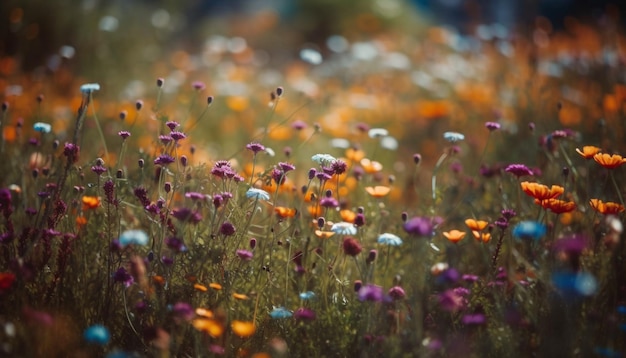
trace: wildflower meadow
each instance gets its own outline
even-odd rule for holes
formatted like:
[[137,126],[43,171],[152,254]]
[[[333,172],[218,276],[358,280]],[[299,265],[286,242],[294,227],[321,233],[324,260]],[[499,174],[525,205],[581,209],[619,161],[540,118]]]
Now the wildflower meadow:
[[261,12],[203,32],[198,46],[173,46],[155,52],[177,17],[160,8],[146,12],[150,28],[102,8],[70,10],[84,12],[86,41],[62,46],[46,57],[29,56],[29,42],[45,35],[28,24],[35,7],[8,3],[3,14],[18,50],[9,53],[8,39],[0,53],[0,355],[16,357],[479,357],[623,357],[626,353],[626,245],[623,238],[626,155],[626,35],[617,10],[608,6],[598,19],[583,21],[569,16],[560,28],[539,16],[525,29],[480,23],[466,32],[411,16],[406,4],[390,18],[391,8],[360,9],[318,42],[299,42],[273,13]]

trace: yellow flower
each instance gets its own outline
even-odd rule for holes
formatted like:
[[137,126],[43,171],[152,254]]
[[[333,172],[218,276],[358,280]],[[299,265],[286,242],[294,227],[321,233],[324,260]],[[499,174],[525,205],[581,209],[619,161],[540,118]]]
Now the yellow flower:
[[366,187],[365,189],[372,197],[377,198],[381,198],[389,194],[390,190],[391,190],[389,187],[385,186],[375,186],[373,187]]
[[598,153],[601,151],[601,148],[593,146],[583,146],[582,151],[580,149],[576,148],[576,152],[580,154],[583,158],[587,159],[591,159],[592,158]]
[[253,322],[248,322],[236,320],[234,320],[231,324],[231,328],[234,334],[242,338],[246,338],[252,336],[255,332],[255,326]]

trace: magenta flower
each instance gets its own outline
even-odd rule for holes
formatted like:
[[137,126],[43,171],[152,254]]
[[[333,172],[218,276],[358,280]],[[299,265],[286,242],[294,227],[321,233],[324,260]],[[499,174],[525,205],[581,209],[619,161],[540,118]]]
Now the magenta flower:
[[235,226],[231,223],[227,221],[223,223],[220,228],[220,233],[225,236],[231,236],[235,234],[236,230]]
[[399,300],[405,297],[407,295],[406,294],[403,288],[399,286],[395,286],[391,288],[390,288],[388,292],[388,294],[391,298],[395,300]]
[[310,309],[302,307],[296,310],[293,315],[296,320],[301,321],[312,321],[316,319],[316,315],[314,311]]
[[167,166],[175,161],[175,158],[167,154],[161,154],[154,160],[154,164],[157,165]]
[[265,150],[265,148],[262,144],[254,142],[246,145],[246,149],[250,150],[251,151],[256,155],[257,153]]
[[485,126],[490,132],[492,132],[501,128],[501,126],[499,123],[495,122],[487,122],[486,121]]
[[241,250],[236,250],[236,254],[240,259],[244,261],[248,261],[252,260],[253,256],[253,253],[247,250],[239,249]]
[[353,256],[353,257],[357,255],[362,252],[362,247],[358,240],[352,237],[349,236],[344,238],[343,243],[343,250],[346,255]]
[[379,302],[383,300],[383,291],[382,287],[377,285],[372,284],[368,284],[361,287],[358,291],[358,299],[363,302],[364,301],[370,301]]
[[510,164],[505,168],[505,172],[511,173],[512,174],[519,178],[523,176],[531,176],[533,175],[533,171],[529,169],[526,165],[522,164]]

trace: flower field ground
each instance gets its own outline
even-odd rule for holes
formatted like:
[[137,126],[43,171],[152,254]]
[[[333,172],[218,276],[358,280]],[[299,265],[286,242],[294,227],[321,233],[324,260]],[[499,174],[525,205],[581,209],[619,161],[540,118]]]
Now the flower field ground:
[[539,16],[522,29],[483,23],[462,31],[423,20],[405,8],[354,9],[357,16],[344,16],[318,38],[305,36],[307,23],[285,25],[278,13],[263,11],[198,23],[193,31],[181,23],[182,10],[167,10],[139,2],[144,17],[120,8],[58,1],[64,15],[47,24],[51,4],[2,3],[4,39],[0,48],[0,134],[0,355],[20,357],[219,357],[528,357],[623,357],[626,353],[626,245],[623,239],[626,154],[626,39],[617,9],[609,7],[594,19],[566,18],[560,27]]

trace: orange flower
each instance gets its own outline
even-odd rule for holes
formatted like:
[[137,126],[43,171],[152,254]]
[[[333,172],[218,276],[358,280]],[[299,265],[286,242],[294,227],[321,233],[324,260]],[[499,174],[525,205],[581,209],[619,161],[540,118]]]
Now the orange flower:
[[353,148],[348,148],[346,151],[346,158],[350,161],[354,162],[358,162],[362,159],[364,158],[365,154],[362,150],[358,150]]
[[583,158],[587,159],[591,159],[592,158],[598,153],[601,151],[601,148],[593,146],[583,146],[582,151],[580,149],[576,148],[576,152],[580,154]]
[[294,217],[296,215],[297,211],[297,210],[293,208],[281,207],[275,207],[274,212],[275,210],[276,215],[283,219],[288,218]]
[[381,198],[385,196],[389,193],[391,189],[389,187],[385,186],[376,186],[374,187],[366,187],[365,189],[372,197],[377,198]]
[[541,206],[546,209],[548,209],[557,214],[559,214],[574,211],[576,208],[576,203],[569,201],[569,202],[557,199],[549,199],[541,201]]
[[370,159],[364,158],[360,161],[360,163],[366,173],[371,174],[373,174],[381,171],[383,167],[382,164],[376,161],[371,161]]
[[480,231],[486,228],[488,224],[488,222],[487,221],[471,219],[466,219],[465,222],[469,229],[475,231]]
[[485,243],[489,242],[491,239],[491,234],[489,233],[482,233],[479,231],[473,230],[472,233],[474,237],[477,241],[481,241]]
[[528,195],[536,199],[535,203],[540,204],[541,201],[556,198],[564,192],[564,188],[557,185],[552,185],[551,189],[544,185],[533,182],[528,182],[526,181],[521,183],[522,190]]
[[242,338],[246,338],[252,336],[255,332],[255,326],[253,322],[246,322],[237,320],[233,320],[231,324],[231,328],[234,334]]
[[345,209],[340,211],[340,215],[343,221],[345,222],[354,223],[356,217],[356,213],[354,211],[347,209]]
[[100,198],[95,196],[84,196],[82,197],[83,207],[85,210],[90,209],[95,209],[99,207],[100,205]]
[[0,293],[11,288],[16,279],[16,275],[10,272],[1,272],[0,275]]
[[461,240],[463,239],[466,234],[466,233],[455,229],[447,232],[443,232],[443,234],[450,242],[457,243]]
[[620,155],[616,154],[611,155],[604,153],[598,153],[593,156],[593,158],[595,161],[604,167],[608,169],[613,169],[618,167],[625,163],[626,163],[626,159]]
[[233,294],[233,298],[240,300],[248,300],[249,298],[248,296],[244,294],[234,293]]
[[310,216],[316,218],[322,216],[323,212],[323,208],[321,206],[317,205],[312,205],[307,208],[308,211]]
[[327,239],[333,236],[335,233],[331,231],[327,231],[315,230],[315,235],[323,239]]
[[154,283],[161,286],[165,284],[166,282],[165,278],[163,276],[157,275],[152,277]]
[[214,338],[220,337],[224,333],[224,328],[222,324],[215,320],[210,318],[197,318],[192,321],[192,325],[198,330],[205,333]]
[[210,282],[209,287],[215,290],[221,290],[222,288],[222,286],[218,283],[211,283]]
[[205,318],[214,318],[214,316],[213,312],[204,308],[197,308],[195,311],[196,315],[201,316]]
[[77,216],[75,220],[76,224],[77,225],[79,229],[83,227],[87,223],[87,219],[83,216]]
[[598,199],[590,199],[590,205],[593,209],[602,214],[607,215],[611,215],[611,214],[615,215],[625,210],[624,206],[620,204],[613,202],[603,202]]
[[206,286],[199,284],[195,283],[197,284],[194,284],[194,289],[201,292],[206,292],[208,290]]

